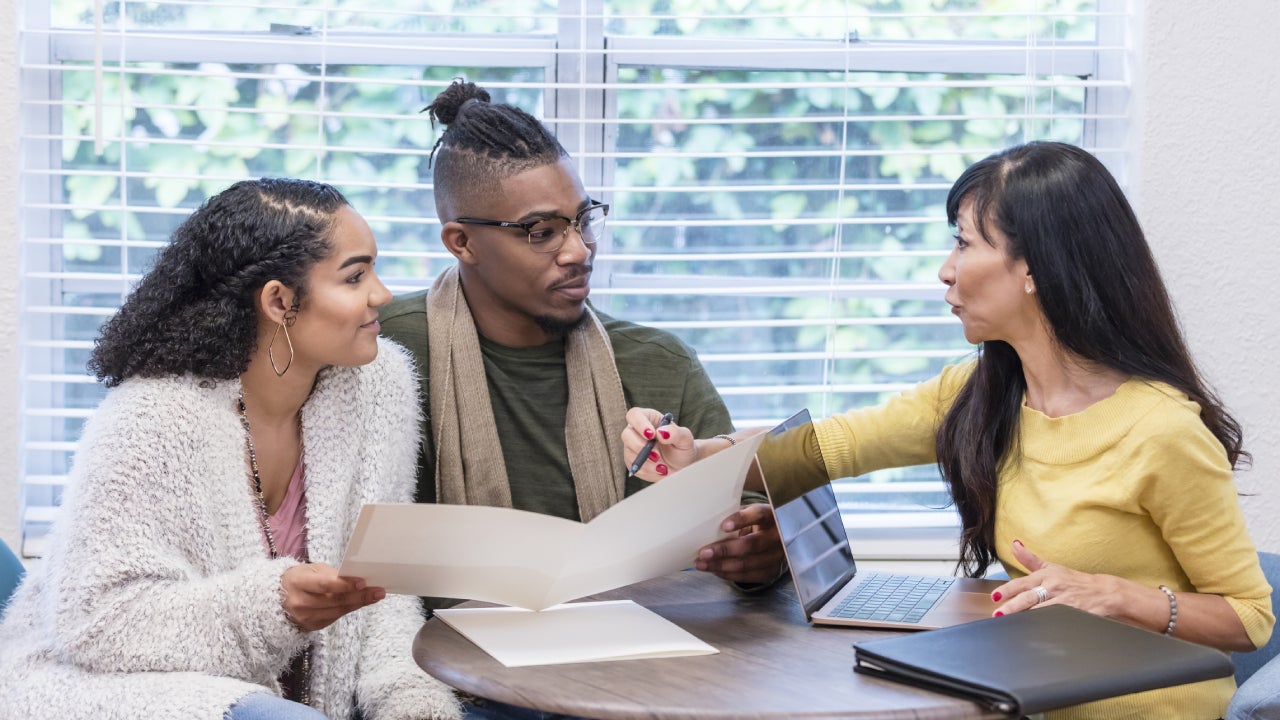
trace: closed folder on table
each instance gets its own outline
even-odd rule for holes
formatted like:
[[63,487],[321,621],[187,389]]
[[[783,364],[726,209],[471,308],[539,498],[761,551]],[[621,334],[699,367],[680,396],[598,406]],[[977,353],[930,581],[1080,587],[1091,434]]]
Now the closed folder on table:
[[1234,672],[1232,662],[1226,653],[1060,605],[1050,606],[931,631],[855,643],[855,671],[969,699],[1000,712],[1027,715],[1111,697],[1228,676]]

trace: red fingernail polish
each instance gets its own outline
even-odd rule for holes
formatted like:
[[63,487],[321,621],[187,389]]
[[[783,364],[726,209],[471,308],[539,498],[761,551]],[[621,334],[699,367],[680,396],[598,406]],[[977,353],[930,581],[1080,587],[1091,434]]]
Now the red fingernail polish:
[[1001,600],[1002,596],[1001,592],[996,591],[992,593],[992,600],[997,602]]
[[660,475],[664,475],[668,474],[669,468],[664,464],[659,464],[655,467],[655,471]]
[[654,435],[654,431],[651,429],[645,429],[643,434],[646,439],[652,439]]
[[669,439],[669,432],[664,430],[659,430],[659,433],[663,439]]
[[1003,616],[1004,612],[998,610],[994,612],[994,617],[999,617]]
[[649,460],[655,462],[659,460],[660,456],[658,452],[654,451],[649,454]]

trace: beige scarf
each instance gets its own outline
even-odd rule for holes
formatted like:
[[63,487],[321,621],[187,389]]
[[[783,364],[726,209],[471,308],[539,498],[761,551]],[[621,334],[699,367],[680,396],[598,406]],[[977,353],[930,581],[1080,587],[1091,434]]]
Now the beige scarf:
[[[512,501],[507,472],[495,424],[477,330],[454,266],[440,275],[427,295],[430,411],[436,453],[435,480],[438,503],[511,507]],[[621,433],[625,424],[626,405],[609,338],[597,316],[586,307],[587,320],[566,337],[566,363],[569,393],[565,429],[567,450],[581,519],[585,523],[624,497],[625,474]]]

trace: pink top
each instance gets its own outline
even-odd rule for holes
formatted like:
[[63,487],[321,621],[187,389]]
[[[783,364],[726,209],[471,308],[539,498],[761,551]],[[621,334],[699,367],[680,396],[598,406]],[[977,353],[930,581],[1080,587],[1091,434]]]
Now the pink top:
[[305,464],[300,460],[291,478],[285,495],[276,512],[268,517],[279,557],[292,557],[301,562],[308,562],[307,549],[307,525],[305,484],[304,480]]

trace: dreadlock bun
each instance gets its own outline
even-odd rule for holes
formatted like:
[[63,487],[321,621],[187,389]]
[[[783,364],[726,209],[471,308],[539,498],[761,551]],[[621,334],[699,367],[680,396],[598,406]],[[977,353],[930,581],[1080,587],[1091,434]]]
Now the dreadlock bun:
[[464,104],[472,100],[487,103],[491,100],[490,94],[484,89],[473,83],[457,77],[453,82],[442,91],[424,110],[434,122],[438,122],[446,126],[453,124]]
[[433,192],[439,217],[446,221],[465,214],[482,212],[491,199],[491,189],[504,179],[534,168],[557,163],[568,154],[555,137],[540,120],[510,103],[490,102],[490,92],[462,78],[455,78],[426,109],[434,125],[437,121],[444,125],[432,149],[429,164],[432,168]]

